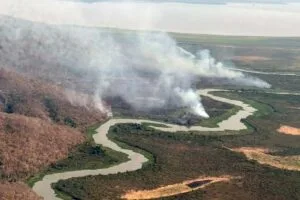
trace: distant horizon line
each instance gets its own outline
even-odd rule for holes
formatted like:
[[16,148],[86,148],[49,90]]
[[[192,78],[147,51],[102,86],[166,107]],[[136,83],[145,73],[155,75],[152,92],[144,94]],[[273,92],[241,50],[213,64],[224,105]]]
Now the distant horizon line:
[[[3,2],[3,6],[0,6],[0,14],[36,22],[42,22],[48,24],[61,24],[77,25],[86,27],[111,28],[132,30],[145,31],[153,31],[170,32],[195,35],[200,34],[215,35],[238,36],[254,36],[277,37],[300,37],[300,30],[295,27],[299,27],[300,13],[300,3],[282,5],[278,4],[229,4],[225,5],[201,4],[193,4],[176,2],[165,1],[160,3],[143,2],[121,3],[105,1],[97,2],[91,4],[78,1],[63,1],[47,0],[46,3],[35,4],[34,2],[21,4],[17,3],[18,0],[12,0],[17,2],[15,3]],[[57,6],[61,6],[61,9],[56,9]],[[68,13],[64,12],[68,9]]]
[[168,34],[172,36],[179,36],[179,37],[184,35],[195,36],[203,36],[222,37],[229,37],[256,38],[271,38],[275,39],[276,38],[281,39],[279,38],[286,39],[300,39],[300,35],[298,36],[282,36],[262,35],[245,35],[225,34],[205,33],[201,33],[181,32],[166,31],[160,30],[150,30],[123,28],[116,27],[102,26],[88,26],[73,24],[51,24],[44,22],[38,21],[34,21],[17,17],[13,16],[6,15],[0,14],[0,21],[2,17],[3,18],[8,18],[6,19],[21,21],[29,23],[34,23],[41,24],[47,26],[70,27],[74,27],[92,29],[98,29],[102,31],[111,31],[115,33],[122,33],[120,34],[129,33],[135,33],[142,32],[146,33],[151,32],[160,32]]
[[[213,1],[213,0],[208,1],[206,0],[201,1],[197,0],[131,0],[127,2],[133,2],[137,3],[141,2],[141,3],[145,2],[150,3],[173,3],[178,2],[182,3],[199,4],[206,4],[219,5],[223,5],[235,3],[240,4],[273,4],[282,5],[298,3],[300,4],[300,1],[289,1],[285,2],[281,1],[267,1],[269,0],[263,1],[256,0],[252,1],[243,1],[235,0],[220,2],[217,0]],[[124,2],[124,0],[61,0],[63,1],[67,1],[82,2],[88,3],[107,2]]]

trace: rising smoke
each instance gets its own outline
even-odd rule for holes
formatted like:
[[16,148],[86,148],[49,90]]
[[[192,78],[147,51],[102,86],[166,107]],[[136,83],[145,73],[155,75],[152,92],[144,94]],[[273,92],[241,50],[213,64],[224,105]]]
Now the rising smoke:
[[48,25],[13,19],[14,18],[0,17],[0,62],[1,66],[14,69],[35,76],[43,78],[72,89],[88,91],[94,95],[94,106],[105,112],[109,112],[102,102],[103,98],[110,96],[119,96],[135,108],[144,110],[164,107],[170,105],[189,107],[193,113],[203,117],[209,117],[201,103],[200,97],[192,86],[201,77],[212,78],[226,78],[234,84],[241,84],[260,87],[270,87],[267,83],[261,80],[246,76],[240,72],[230,70],[211,56],[208,50],[200,51],[195,55],[178,46],[175,40],[165,33],[144,32],[140,33],[121,33],[105,29],[89,28],[70,26]]

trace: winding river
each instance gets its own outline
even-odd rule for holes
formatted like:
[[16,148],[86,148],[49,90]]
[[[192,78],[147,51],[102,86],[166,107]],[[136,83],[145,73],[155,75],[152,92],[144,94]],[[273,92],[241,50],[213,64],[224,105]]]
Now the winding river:
[[254,113],[256,109],[247,104],[240,101],[225,98],[213,95],[211,92],[222,91],[226,90],[209,89],[205,89],[198,92],[201,96],[205,96],[218,101],[238,106],[242,108],[236,114],[231,116],[227,119],[220,122],[217,127],[213,128],[204,127],[200,126],[195,126],[187,127],[173,124],[169,124],[155,121],[148,120],[132,119],[111,119],[99,127],[93,137],[96,143],[120,152],[124,153],[128,155],[129,161],[107,168],[102,169],[90,170],[82,170],[58,173],[44,176],[42,180],[39,181],[34,184],[33,189],[38,195],[42,197],[46,200],[62,200],[57,197],[54,191],[51,186],[52,184],[57,182],[60,180],[65,180],[71,178],[89,176],[114,174],[129,171],[134,171],[142,168],[143,163],[148,162],[147,158],[142,155],[131,150],[121,148],[117,144],[113,142],[108,139],[107,135],[109,128],[117,124],[130,123],[135,123],[139,124],[144,123],[148,123],[165,125],[167,127],[162,127],[150,126],[158,130],[169,132],[186,131],[214,131],[237,130],[242,130],[247,128],[241,121]]

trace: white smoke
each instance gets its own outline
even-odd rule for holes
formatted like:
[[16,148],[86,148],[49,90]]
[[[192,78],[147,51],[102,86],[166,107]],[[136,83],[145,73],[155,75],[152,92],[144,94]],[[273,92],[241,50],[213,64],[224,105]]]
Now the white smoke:
[[104,105],[102,101],[98,95],[96,95],[92,96],[84,93],[80,93],[80,92],[74,90],[66,89],[64,93],[65,93],[65,96],[70,103],[75,106],[85,107],[88,110],[96,108],[97,109],[108,116],[112,116],[112,112],[110,107],[108,105]]
[[110,113],[102,101],[103,97],[114,96],[120,96],[127,102],[137,109],[143,109],[162,108],[171,104],[173,105],[189,107],[193,113],[203,117],[209,117],[201,103],[201,99],[192,86],[201,77],[212,78],[224,78],[229,80],[233,83],[263,87],[270,87],[267,83],[258,79],[247,77],[241,72],[230,70],[212,58],[208,50],[200,51],[195,55],[178,46],[175,40],[164,33],[121,33],[93,28],[89,28],[69,26],[58,26],[35,23],[1,17],[0,22],[0,66],[8,66],[31,75],[37,75],[52,81],[61,83],[65,86],[90,92],[94,94],[94,103],[95,107],[105,112]]
[[[197,53],[196,60],[196,65],[198,68],[198,73],[203,77],[208,77],[223,78],[225,77],[232,80],[231,81],[232,83],[239,84],[247,86],[253,86],[261,88],[268,88],[272,86],[268,83],[260,79],[254,77],[248,76],[239,71],[234,70],[234,68],[230,69],[227,67],[221,62],[217,62],[211,55],[210,51],[208,50],[202,50]],[[240,72],[241,73],[236,73],[236,72]]]
[[175,91],[177,94],[181,99],[183,103],[184,104],[189,105],[194,114],[201,116],[205,118],[209,118],[209,116],[206,112],[204,108],[200,102],[200,99],[199,94],[198,96],[196,92],[191,89],[184,91],[179,88],[175,88]]

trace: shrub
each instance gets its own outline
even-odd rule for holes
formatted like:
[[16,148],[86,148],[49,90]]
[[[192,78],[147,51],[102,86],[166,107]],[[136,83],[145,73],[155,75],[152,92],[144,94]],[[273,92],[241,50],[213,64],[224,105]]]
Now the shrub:
[[90,148],[89,150],[89,154],[92,155],[96,155],[101,156],[99,155],[104,155],[105,151],[98,145],[95,146]]
[[65,125],[67,125],[71,127],[76,128],[77,126],[77,125],[73,119],[69,117],[65,117],[64,120]]
[[55,122],[56,122],[60,121],[58,115],[57,109],[58,111],[58,109],[54,101],[52,101],[54,100],[48,97],[47,96],[44,100],[44,104],[47,109],[48,113],[49,113],[49,117]]
[[5,105],[4,112],[9,113],[9,114],[14,113],[14,104],[10,103],[8,103]]

